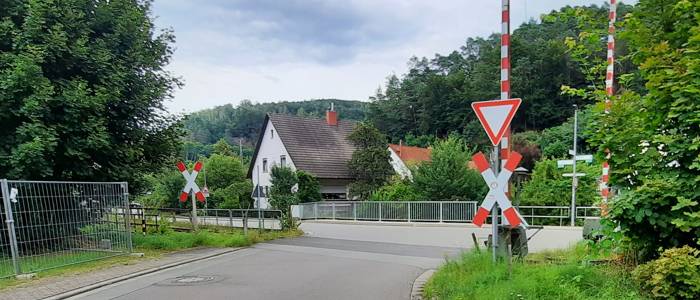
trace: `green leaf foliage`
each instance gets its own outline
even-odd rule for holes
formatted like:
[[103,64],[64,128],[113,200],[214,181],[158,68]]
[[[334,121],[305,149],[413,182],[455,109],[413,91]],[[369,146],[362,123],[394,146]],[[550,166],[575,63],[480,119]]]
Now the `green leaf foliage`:
[[639,266],[634,270],[633,275],[643,289],[655,298],[662,299],[697,299],[700,294],[700,250],[687,246],[680,248],[672,248],[664,251],[659,258]]
[[[570,206],[572,193],[571,191],[572,178],[563,176],[564,173],[570,173],[573,171],[571,166],[559,169],[557,166],[557,161],[552,159],[545,159],[537,162],[531,176],[530,180],[524,183],[522,189],[517,196],[520,205],[531,206]],[[577,188],[577,206],[591,206],[598,201],[599,197],[597,180],[597,176],[600,171],[600,164],[595,163],[591,164],[580,161],[577,165],[577,173],[585,173],[587,176],[579,177],[579,184]]]
[[449,200],[472,201],[482,201],[487,191],[487,186],[479,173],[475,170],[468,168],[471,157],[471,152],[465,148],[463,140],[453,137],[451,137],[436,144],[431,153],[431,161],[421,163],[412,171],[413,175],[413,186],[421,200],[432,201],[445,201]]
[[621,82],[620,95],[612,99],[613,105],[610,114],[603,113],[599,107],[590,127],[596,129],[588,141],[599,148],[599,154],[603,157],[605,148],[610,150],[611,182],[617,189],[619,196],[611,202],[610,217],[617,222],[621,229],[642,252],[645,258],[651,258],[659,254],[656,250],[687,245],[697,247],[700,230],[696,203],[700,201],[700,190],[696,189],[700,181],[700,44],[700,2],[687,0],[675,1],[649,0],[640,2],[625,20],[619,35],[621,41],[629,47],[629,61],[638,66],[638,72],[627,75],[630,82],[643,82],[643,89],[636,88],[633,83]]
[[363,122],[358,124],[348,138],[356,148],[348,165],[351,175],[356,179],[350,186],[350,194],[354,197],[364,200],[369,199],[370,195],[379,188],[388,182],[394,172],[390,162],[390,155],[387,145],[385,136],[370,123]]
[[297,175],[291,168],[274,165],[271,170],[271,178],[270,203],[273,209],[277,209],[282,211],[281,219],[283,228],[295,228],[296,226],[295,220],[291,216],[291,206],[300,203],[293,189],[299,183]]
[[313,175],[307,172],[301,170],[297,170],[296,175],[298,179],[298,188],[297,197],[300,203],[313,202],[321,201],[320,184],[317,178]]
[[171,58],[174,36],[170,30],[157,31],[152,21],[150,1],[131,1],[125,0],[105,1],[83,0],[51,1],[30,0],[26,1],[2,1],[0,12],[0,129],[0,176],[18,179],[38,179],[112,181],[130,181],[132,190],[140,188],[140,174],[162,167],[177,151],[180,144],[178,118],[167,114],[163,105],[179,82],[163,69]]

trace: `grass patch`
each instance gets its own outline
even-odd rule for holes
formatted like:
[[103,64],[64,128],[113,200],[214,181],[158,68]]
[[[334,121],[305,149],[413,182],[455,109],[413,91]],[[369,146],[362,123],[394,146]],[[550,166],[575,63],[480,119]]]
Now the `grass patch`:
[[[35,260],[23,266],[36,266],[40,268],[52,267],[51,263],[62,264],[73,262],[84,261],[88,259],[97,259],[82,263],[63,266],[38,272],[36,277],[31,280],[18,280],[13,277],[0,279],[0,290],[20,286],[32,284],[37,279],[48,277],[76,275],[114,267],[114,266],[135,264],[146,259],[153,259],[174,251],[197,247],[235,247],[248,246],[259,242],[281,238],[296,237],[302,234],[301,230],[283,231],[265,231],[249,230],[247,236],[243,235],[243,230],[212,226],[195,232],[175,232],[164,227],[156,232],[154,231],[146,235],[141,234],[140,229],[132,234],[134,252],[143,252],[145,257],[138,257],[126,255],[120,255],[107,258],[99,259],[104,253],[94,253],[90,252],[80,253],[57,253],[41,258],[46,261]],[[11,269],[11,260],[8,265]],[[9,268],[7,272],[13,272]]]
[[599,265],[586,264],[587,257],[584,244],[565,251],[553,251],[530,255],[525,263],[513,263],[511,276],[505,263],[492,264],[491,254],[487,252],[481,253],[472,252],[463,254],[462,258],[446,262],[434,275],[426,285],[424,294],[427,299],[621,299],[644,299],[631,277],[628,267],[613,264]]
[[117,256],[70,265],[59,267],[38,272],[36,276],[31,280],[18,280],[13,277],[0,279],[0,290],[18,286],[27,285],[32,283],[36,280],[43,278],[61,276],[68,276],[101,270],[121,265],[128,265],[135,264],[142,260],[156,258],[162,256],[166,251],[143,249],[137,251],[139,252],[144,252],[144,258],[139,257],[124,255]]
[[237,247],[248,246],[258,242],[281,238],[301,236],[302,232],[298,230],[288,231],[264,231],[261,233],[250,229],[247,236],[243,234],[242,230],[236,229],[211,227],[193,232],[177,232],[169,230],[162,232],[144,235],[135,233],[132,237],[134,247],[140,249],[175,250],[206,246],[207,247]]

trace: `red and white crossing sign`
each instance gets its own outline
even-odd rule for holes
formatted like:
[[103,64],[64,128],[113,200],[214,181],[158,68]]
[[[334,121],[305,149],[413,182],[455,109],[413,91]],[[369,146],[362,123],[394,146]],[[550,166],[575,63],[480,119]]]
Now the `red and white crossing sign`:
[[474,224],[481,227],[488,216],[495,203],[503,210],[503,215],[512,228],[519,226],[524,221],[520,215],[511,204],[506,194],[508,187],[508,181],[517,166],[523,157],[517,152],[512,152],[509,158],[504,166],[502,171],[496,176],[490,166],[484,154],[480,152],[474,155],[472,159],[489,187],[489,191],[473,219]]
[[186,167],[183,162],[178,162],[177,167],[182,174],[186,181],[186,184],[181,193],[179,198],[181,202],[185,202],[191,190],[194,193],[198,201],[203,202],[206,200],[204,195],[196,183],[195,180],[199,172],[202,168],[202,163],[197,161],[192,172],[188,172]]
[[472,107],[485,130],[489,138],[494,146],[498,144],[503,137],[522,101],[521,99],[517,98],[516,99],[481,101],[472,103]]

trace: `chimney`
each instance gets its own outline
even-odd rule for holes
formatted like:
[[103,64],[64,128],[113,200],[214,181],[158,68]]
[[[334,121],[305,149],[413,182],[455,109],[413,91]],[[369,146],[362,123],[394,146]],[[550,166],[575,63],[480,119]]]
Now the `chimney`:
[[337,113],[334,109],[334,107],[333,103],[331,103],[331,107],[329,111],[326,112],[326,118],[327,124],[333,126],[337,126],[338,124],[338,118]]

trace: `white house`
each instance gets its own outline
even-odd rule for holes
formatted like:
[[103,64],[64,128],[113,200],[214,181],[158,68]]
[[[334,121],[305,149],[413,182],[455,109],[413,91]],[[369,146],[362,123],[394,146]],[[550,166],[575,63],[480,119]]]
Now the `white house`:
[[402,144],[389,144],[388,150],[390,153],[390,162],[395,172],[402,178],[407,178],[412,179],[412,175],[409,167],[424,161],[430,161],[431,149],[411,146],[406,146]]
[[268,114],[265,119],[248,172],[248,177],[252,179],[254,187],[253,197],[256,208],[269,208],[268,196],[271,184],[271,168],[275,165],[287,166],[295,170],[303,170],[317,177],[319,181],[322,197],[328,200],[342,200],[348,198],[348,186],[352,179],[347,164],[355,149],[347,139],[357,123],[352,121],[340,120],[336,111],[331,110],[326,113],[326,119],[311,118],[282,114]]

